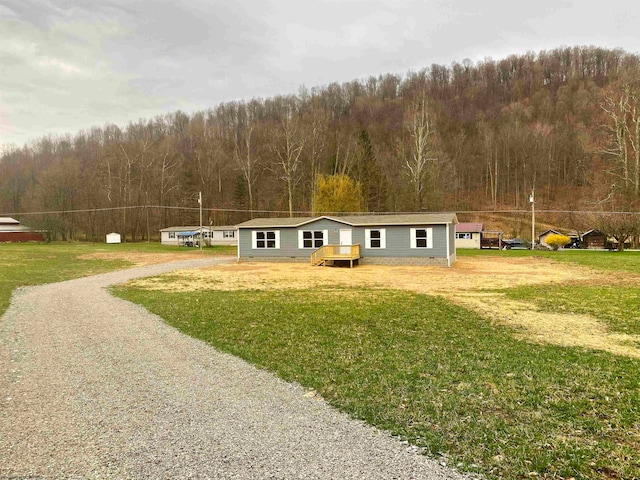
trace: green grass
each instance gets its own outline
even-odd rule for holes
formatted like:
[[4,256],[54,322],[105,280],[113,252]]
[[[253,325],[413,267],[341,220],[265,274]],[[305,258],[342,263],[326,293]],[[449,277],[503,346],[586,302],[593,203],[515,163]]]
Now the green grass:
[[[163,245],[158,242],[136,242],[138,243],[104,244],[93,244],[103,250],[119,252],[164,253],[198,253],[200,249],[189,247],[182,247],[170,245]],[[218,245],[210,247],[204,247],[202,251],[203,255],[237,255],[237,246]]]
[[533,344],[516,340],[508,327],[496,325],[472,312],[434,297],[395,291],[359,290],[266,292],[262,291],[167,293],[119,286],[115,291],[120,296],[142,304],[180,330],[280,375],[284,379],[315,389],[332,404],[356,417],[405,438],[435,456],[444,455],[449,463],[464,470],[482,472],[489,478],[547,478],[640,478],[640,362],[602,352]]
[[[611,285],[589,285],[581,282],[581,278],[577,277],[569,285],[520,286],[503,291],[509,299],[531,302],[544,311],[559,313],[572,313],[589,315],[607,324],[612,331],[629,334],[640,334],[640,290],[637,286]],[[560,262],[566,262],[616,274],[615,279],[624,279],[625,273],[640,274],[640,252],[614,252],[593,250],[534,251],[458,250],[457,254],[462,257],[476,256],[499,257],[533,257],[544,258]]]
[[504,291],[508,298],[516,300],[531,302],[543,311],[558,313],[568,313],[587,314],[608,325],[611,330],[622,333],[640,335],[640,291],[639,287],[615,286],[591,286],[585,285],[553,286],[523,286]]
[[491,257],[504,257],[508,258],[521,257],[539,257],[561,262],[568,262],[600,270],[612,272],[627,272],[640,274],[640,252],[633,251],[617,252],[613,252],[601,250],[565,250],[559,251],[501,250],[486,250],[458,249],[456,253],[460,257],[482,256]]
[[[47,244],[25,243],[18,244],[0,243],[0,316],[7,309],[12,291],[20,286],[50,283],[114,270],[131,266],[130,262],[119,260],[80,259],[79,256],[100,251],[127,253],[141,253],[194,252],[198,249],[187,249],[183,247],[163,246],[159,243],[131,243],[112,245],[89,243],[60,243]],[[206,255],[236,254],[236,247],[221,246],[203,249]]]

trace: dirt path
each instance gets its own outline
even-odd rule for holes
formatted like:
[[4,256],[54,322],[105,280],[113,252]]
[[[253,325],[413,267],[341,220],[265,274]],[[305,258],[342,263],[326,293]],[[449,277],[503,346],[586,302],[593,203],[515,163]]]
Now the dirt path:
[[[518,327],[520,337],[536,342],[599,349],[640,359],[639,336],[611,332],[599,319],[584,315],[550,313],[542,311],[532,303],[512,301],[496,290],[523,285],[544,285],[578,283],[607,285],[612,283],[611,276],[585,267],[533,257],[523,258],[460,257],[451,269],[435,267],[362,266],[352,269],[312,267],[306,264],[232,264],[188,273],[176,272],[169,283],[159,279],[146,279],[135,282],[139,286],[152,289],[177,291],[200,290],[284,289],[350,287],[389,288],[442,296],[460,305],[478,312],[497,322]],[[624,283],[640,285],[640,278],[625,274]]]
[[[300,387],[280,381],[276,377],[178,332],[141,308],[110,296],[104,287],[139,277],[204,265],[227,268],[220,257],[137,268],[49,285],[21,289],[15,293],[10,307],[0,323],[0,478],[118,478],[331,479],[386,479],[390,478],[463,479],[460,475],[446,469],[390,436],[335,411]],[[188,277],[198,271],[184,270],[181,275]]]

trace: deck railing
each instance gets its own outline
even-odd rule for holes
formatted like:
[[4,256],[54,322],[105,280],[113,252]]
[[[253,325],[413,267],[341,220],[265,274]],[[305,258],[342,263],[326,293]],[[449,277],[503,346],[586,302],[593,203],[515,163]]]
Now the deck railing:
[[325,245],[319,248],[311,254],[311,265],[318,265],[327,260],[354,260],[360,258],[360,244],[354,245]]

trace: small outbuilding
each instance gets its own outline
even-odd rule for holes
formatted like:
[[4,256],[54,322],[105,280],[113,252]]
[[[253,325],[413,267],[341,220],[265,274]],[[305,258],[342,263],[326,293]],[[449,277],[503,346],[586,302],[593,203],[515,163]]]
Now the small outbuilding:
[[302,217],[294,218],[268,218],[254,219],[238,225],[238,261],[275,261],[310,262],[314,265],[334,264],[340,261],[347,261],[351,264],[428,265],[451,266],[456,259],[455,226],[458,222],[455,213],[430,213],[422,214]]
[[0,217],[0,242],[31,242],[29,241],[39,242],[44,241],[44,237],[42,233],[23,225],[17,220],[10,217]]
[[592,229],[582,234],[582,242],[583,248],[592,249],[613,249],[612,243],[607,237],[604,233],[596,229]]
[[545,231],[538,235],[538,244],[544,246],[549,247],[545,240],[551,235],[565,235],[553,229],[549,229]]
[[106,243],[109,244],[117,244],[121,243],[121,236],[119,233],[113,232],[106,235]]

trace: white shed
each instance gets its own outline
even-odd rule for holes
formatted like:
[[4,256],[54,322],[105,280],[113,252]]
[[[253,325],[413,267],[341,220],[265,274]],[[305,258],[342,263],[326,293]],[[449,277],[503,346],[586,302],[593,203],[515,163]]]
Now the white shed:
[[113,232],[106,235],[106,243],[109,244],[117,244],[121,243],[121,235],[118,233]]

